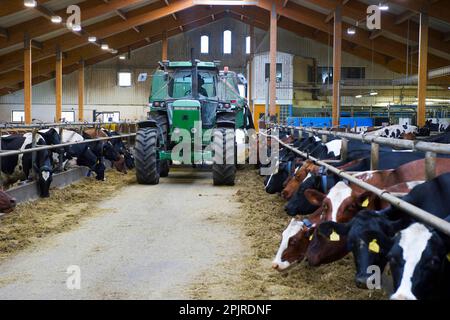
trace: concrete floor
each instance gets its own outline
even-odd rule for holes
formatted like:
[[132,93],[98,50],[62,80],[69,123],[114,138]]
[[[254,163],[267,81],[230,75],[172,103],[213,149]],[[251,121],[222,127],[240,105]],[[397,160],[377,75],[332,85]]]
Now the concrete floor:
[[[106,213],[85,220],[73,230],[47,239],[36,246],[28,249],[0,264],[0,299],[103,299],[107,298],[128,299],[176,299],[191,298],[187,290],[194,285],[196,278],[209,272],[217,272],[216,266],[237,255],[242,250],[239,231],[226,220],[239,213],[238,206],[232,199],[232,195],[237,189],[233,187],[212,187],[211,172],[183,169],[171,173],[169,178],[163,178],[158,186],[131,185],[123,189],[111,199],[101,202],[98,207]],[[80,267],[80,289],[68,290],[66,282],[70,274],[66,273],[68,267],[73,265]]]

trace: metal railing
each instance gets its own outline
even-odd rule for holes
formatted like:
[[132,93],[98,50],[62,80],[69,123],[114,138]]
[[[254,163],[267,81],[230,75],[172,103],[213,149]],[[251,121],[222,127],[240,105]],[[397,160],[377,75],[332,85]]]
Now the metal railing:
[[260,130],[259,134],[276,139],[281,145],[289,149],[304,158],[312,160],[316,164],[324,167],[331,172],[345,179],[363,189],[373,193],[381,199],[402,210],[413,217],[450,236],[450,223],[440,218],[395,196],[386,190],[380,189],[372,185],[354,177],[343,170],[336,168],[329,164],[295,148],[281,141],[278,137],[271,134],[266,134]]
[[410,140],[387,138],[375,136],[369,133],[365,134],[361,133],[360,134],[344,132],[330,131],[326,130],[292,126],[280,125],[276,125],[272,124],[271,127],[277,127],[283,129],[294,131],[305,132],[314,135],[322,136],[322,141],[327,143],[327,137],[330,136],[341,138],[342,140],[341,160],[345,161],[347,159],[348,143],[349,140],[356,140],[367,144],[371,144],[371,170],[377,170],[379,163],[379,145],[389,146],[394,148],[398,148],[406,150],[420,151],[425,152],[425,159],[426,161],[425,172],[427,180],[433,179],[435,176],[435,161],[437,154],[445,154],[450,155],[450,144],[437,143],[433,142],[428,142],[417,140]]

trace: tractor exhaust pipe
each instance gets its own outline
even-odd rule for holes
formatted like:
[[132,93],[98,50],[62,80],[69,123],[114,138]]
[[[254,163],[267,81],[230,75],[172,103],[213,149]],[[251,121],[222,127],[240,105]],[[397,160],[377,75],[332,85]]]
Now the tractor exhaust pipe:
[[197,62],[195,58],[194,57],[194,48],[191,48],[191,54],[192,74],[192,95],[194,99],[198,99],[199,98],[198,89],[198,71]]

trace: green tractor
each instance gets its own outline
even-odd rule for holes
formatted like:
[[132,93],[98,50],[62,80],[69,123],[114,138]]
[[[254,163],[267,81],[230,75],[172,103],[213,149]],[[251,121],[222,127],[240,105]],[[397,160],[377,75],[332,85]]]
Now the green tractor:
[[191,165],[195,167],[200,166],[211,165],[214,185],[234,185],[237,160],[236,147],[238,143],[245,143],[245,130],[254,127],[251,114],[245,98],[240,96],[238,84],[246,82],[244,77],[228,70],[219,71],[217,62],[202,62],[197,60],[176,62],[164,61],[154,73],[152,79],[152,87],[149,102],[150,109],[148,120],[139,122],[135,146],[135,157],[137,181],[141,184],[158,184],[160,177],[167,177],[171,166],[176,165]]

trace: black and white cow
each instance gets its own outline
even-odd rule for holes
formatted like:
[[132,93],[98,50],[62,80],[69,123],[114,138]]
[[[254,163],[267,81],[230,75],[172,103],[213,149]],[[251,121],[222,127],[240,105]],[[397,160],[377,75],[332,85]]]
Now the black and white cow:
[[[134,168],[134,157],[130,150],[127,147],[123,142],[121,138],[120,138],[109,140],[114,148],[115,151],[124,156],[125,162],[126,167],[130,170]],[[111,131],[103,129],[103,130],[107,135],[111,137],[120,135],[119,133],[115,131]]]
[[[348,249],[353,252],[357,269],[356,281],[358,286],[365,287],[368,276],[367,269],[368,265],[377,265],[383,270],[384,266],[389,263],[393,278],[395,291],[391,299],[424,299],[450,297],[449,266],[450,238],[433,229],[415,221],[399,209],[392,207],[381,211],[362,211],[346,225],[333,222],[325,222],[319,226],[319,231],[327,235],[332,230],[347,239]],[[446,173],[434,179],[416,186],[409,194],[405,196],[404,200],[436,216],[450,220],[450,207],[447,202],[450,195],[450,173]]]
[[418,128],[415,126],[404,124],[406,125],[393,125],[381,128],[381,129],[365,133],[366,135],[370,135],[382,137],[393,138],[400,138],[405,134],[411,133],[415,134],[418,133]]
[[[49,197],[49,191],[52,180],[52,172],[53,174],[50,151],[46,150],[36,151],[36,157],[34,165],[32,162],[32,153],[28,153],[3,157],[2,159],[1,168],[2,180],[5,186],[9,186],[18,181],[24,181],[29,179],[33,168],[37,172],[38,178],[37,182],[39,193],[41,197]],[[24,150],[32,147],[32,133],[27,133],[23,135],[18,135],[2,136],[1,143],[2,150]],[[36,145],[41,146],[46,145],[44,138],[38,134],[36,136]]]

